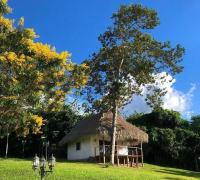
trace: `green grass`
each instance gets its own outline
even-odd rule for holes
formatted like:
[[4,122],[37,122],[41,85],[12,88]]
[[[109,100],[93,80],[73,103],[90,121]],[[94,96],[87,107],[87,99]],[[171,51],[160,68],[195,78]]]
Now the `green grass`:
[[[158,166],[146,164],[144,168],[138,168],[140,169],[135,168],[119,167],[110,167],[106,168],[102,165],[97,164],[74,162],[57,162],[54,173],[48,175],[46,179],[53,180],[156,180],[160,179],[171,180],[195,180],[200,179],[200,173],[179,169]],[[33,172],[31,165],[31,160],[9,159],[5,160],[0,158],[0,180],[29,180],[39,179],[38,172]]]

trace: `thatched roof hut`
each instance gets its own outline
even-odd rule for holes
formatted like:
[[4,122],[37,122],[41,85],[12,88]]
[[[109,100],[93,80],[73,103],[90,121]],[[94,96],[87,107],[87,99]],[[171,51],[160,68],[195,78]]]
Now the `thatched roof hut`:
[[[104,138],[109,140],[111,136],[112,124],[112,114],[113,113],[109,112],[107,113],[103,113],[92,115],[79,122],[70,133],[65,136],[60,142],[59,144],[62,145],[76,141],[81,138],[86,137],[88,137],[94,135],[98,135]],[[142,142],[147,144],[148,140],[148,134],[143,131],[125,120],[120,116],[118,116],[117,123],[117,128],[116,141],[125,141],[130,143],[128,144],[132,144],[136,145]]]

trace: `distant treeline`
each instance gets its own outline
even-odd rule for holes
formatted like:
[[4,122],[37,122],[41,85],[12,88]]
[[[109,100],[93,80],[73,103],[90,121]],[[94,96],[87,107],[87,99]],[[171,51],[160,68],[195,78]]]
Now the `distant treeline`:
[[[42,116],[45,121],[45,123],[42,128],[41,132],[43,133],[35,135],[34,134],[30,134],[25,137],[19,137],[15,132],[10,134],[9,137],[9,142],[8,157],[32,157],[36,154],[40,156],[45,155],[46,149],[46,142],[48,147],[47,149],[49,154],[53,153],[56,157],[60,157],[65,158],[67,157],[66,152],[67,154],[67,147],[59,148],[58,143],[63,136],[70,131],[73,126],[82,118],[77,112],[73,111],[71,107],[69,106],[65,106],[62,111],[58,112],[34,112],[37,114],[41,116]],[[0,140],[0,156],[4,157],[5,155],[6,143],[6,136],[2,136]]]
[[127,121],[139,127],[147,132],[149,136],[149,143],[144,146],[144,151],[145,161],[151,163],[155,164],[168,165],[198,171],[200,168],[200,158],[199,160],[200,154],[200,116],[196,116],[192,117],[190,121],[185,120],[181,118],[180,113],[174,111],[168,110],[163,110],[161,109],[148,114],[135,114],[129,117],[128,117]]

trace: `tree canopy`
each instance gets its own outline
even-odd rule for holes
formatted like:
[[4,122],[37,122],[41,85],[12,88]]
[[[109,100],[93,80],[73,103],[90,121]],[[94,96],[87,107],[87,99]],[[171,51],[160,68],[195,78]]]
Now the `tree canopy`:
[[156,111],[152,111],[151,113],[144,114],[140,113],[136,113],[128,117],[127,120],[128,121],[134,124],[147,127],[150,128],[156,127],[161,128],[169,128],[173,129],[177,127],[189,127],[189,122],[185,120],[183,120],[180,113],[176,111],[160,109]]
[[101,47],[97,53],[94,53],[91,59],[87,61],[91,68],[91,72],[89,80],[89,84],[92,88],[94,92],[100,96],[100,100],[95,98],[90,98],[96,102],[95,105],[100,104],[102,109],[103,104],[109,106],[108,108],[113,107],[113,103],[114,99],[117,99],[120,106],[127,102],[132,96],[134,94],[140,93],[139,87],[142,85],[151,83],[155,81],[154,75],[163,71],[174,74],[182,71],[182,67],[179,63],[182,59],[184,49],[179,44],[175,47],[171,47],[170,42],[159,42],[151,35],[149,30],[153,29],[160,23],[156,11],[143,7],[140,5],[132,5],[128,6],[121,6],[119,10],[112,15],[113,22],[113,26],[109,27],[104,33],[99,36],[99,40],[101,44]]
[[37,109],[42,109],[48,111],[56,111],[62,108],[64,103],[66,94],[70,92],[74,88],[79,88],[87,82],[87,77],[85,73],[87,66],[83,64],[79,66],[73,63],[70,58],[70,53],[66,51],[60,53],[56,52],[55,48],[47,44],[44,44],[35,40],[38,37],[32,28],[24,28],[24,18],[21,18],[18,23],[14,23],[14,20],[5,18],[5,15],[11,11],[7,4],[7,0],[2,0],[0,3],[0,82],[1,86],[0,91],[0,127],[2,132],[5,126],[9,126],[10,131],[18,131],[25,135],[29,132],[30,127],[35,127],[30,131],[37,133],[42,125],[42,118],[32,113]]
[[[98,52],[93,54],[92,58],[85,62],[90,66],[91,71],[88,86],[89,84],[89,99],[93,106],[91,107],[102,111],[112,110],[113,114],[112,161],[114,164],[114,149],[115,141],[116,121],[118,109],[130,101],[134,93],[135,94],[141,94],[141,85],[146,85],[155,82],[155,75],[164,71],[173,75],[182,71],[183,68],[180,63],[185,49],[178,44],[174,47],[171,47],[170,42],[161,42],[157,40],[150,34],[150,30],[154,29],[159,23],[159,19],[156,11],[142,6],[133,4],[134,5],[121,6],[117,12],[112,15],[113,25],[107,29],[104,33],[99,36],[99,39],[101,46]],[[161,96],[164,92],[156,90],[157,94]],[[150,102],[154,103],[156,98],[151,98]],[[152,97],[151,95],[146,97]]]

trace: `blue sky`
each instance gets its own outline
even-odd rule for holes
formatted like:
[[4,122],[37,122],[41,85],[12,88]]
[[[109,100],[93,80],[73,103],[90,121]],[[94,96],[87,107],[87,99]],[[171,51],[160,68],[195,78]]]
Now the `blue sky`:
[[[57,51],[68,50],[72,55],[72,59],[78,64],[98,49],[99,45],[97,38],[99,34],[105,31],[106,28],[113,23],[110,18],[113,12],[117,10],[121,4],[125,4],[138,3],[156,10],[160,19],[161,25],[151,32],[156,39],[163,41],[170,40],[173,46],[178,43],[185,47],[186,51],[183,62],[185,68],[183,72],[175,77],[176,81],[172,88],[182,96],[188,96],[185,103],[187,108],[182,111],[187,111],[193,114],[200,114],[200,95],[199,91],[200,83],[199,75],[200,57],[200,40],[199,36],[200,28],[200,1],[198,0],[146,0],[66,0],[58,0],[54,1],[46,0],[10,0],[9,4],[13,9],[13,13],[8,17],[19,19],[22,15],[25,19],[25,26],[34,28],[38,35],[40,36],[39,41],[50,44],[56,47]],[[194,91],[189,92],[194,85],[195,85]]]

